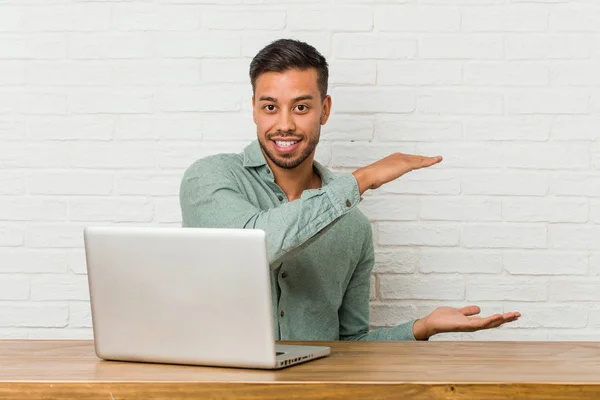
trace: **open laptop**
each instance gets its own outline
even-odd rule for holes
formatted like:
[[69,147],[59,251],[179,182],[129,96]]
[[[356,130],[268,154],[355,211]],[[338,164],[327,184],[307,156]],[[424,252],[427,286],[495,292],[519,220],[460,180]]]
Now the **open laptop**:
[[270,288],[270,275],[266,249],[266,236],[263,230],[141,227],[89,227],[84,230],[84,237],[91,304],[95,350],[98,357],[111,360],[274,369],[281,368],[328,355],[331,348],[316,346],[275,345]]

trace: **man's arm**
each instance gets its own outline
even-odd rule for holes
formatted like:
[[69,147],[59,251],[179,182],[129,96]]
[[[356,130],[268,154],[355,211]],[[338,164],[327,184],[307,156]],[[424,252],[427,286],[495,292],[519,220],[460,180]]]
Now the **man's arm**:
[[397,340],[415,340],[413,333],[413,325],[416,321],[411,321],[389,328],[381,328],[369,331],[370,297],[370,278],[374,265],[374,252],[372,234],[372,230],[369,228],[369,235],[360,261],[355,270],[344,295],[343,301],[338,314],[340,329],[340,340],[357,340],[374,341]]
[[247,200],[247,195],[239,188],[233,172],[220,160],[212,158],[198,161],[187,170],[182,180],[180,190],[180,202],[182,213],[182,222],[184,227],[204,227],[260,229],[265,231],[267,239],[267,252],[270,265],[273,269],[287,256],[293,255],[298,250],[308,244],[316,234],[353,209],[359,203],[360,195],[356,179],[350,174],[343,174],[332,182],[320,189],[306,190],[302,193],[301,198],[268,210],[262,210],[256,207]]

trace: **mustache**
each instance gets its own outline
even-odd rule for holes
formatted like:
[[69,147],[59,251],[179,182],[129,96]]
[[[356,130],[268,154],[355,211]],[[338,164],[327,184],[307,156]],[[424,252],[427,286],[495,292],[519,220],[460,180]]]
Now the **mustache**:
[[283,132],[285,131],[278,131],[267,135],[267,139],[271,140],[273,137],[290,138],[294,138],[301,139],[301,136],[297,134],[293,131]]

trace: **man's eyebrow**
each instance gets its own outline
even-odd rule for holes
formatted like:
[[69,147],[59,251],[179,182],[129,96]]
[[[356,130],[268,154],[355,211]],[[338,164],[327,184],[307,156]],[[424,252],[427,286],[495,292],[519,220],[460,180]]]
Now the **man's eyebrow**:
[[[314,96],[310,95],[302,95],[291,100],[294,102],[296,102],[306,100],[312,100]],[[259,101],[268,101],[272,102],[277,103],[277,99],[273,97],[267,96],[261,96],[259,99]]]

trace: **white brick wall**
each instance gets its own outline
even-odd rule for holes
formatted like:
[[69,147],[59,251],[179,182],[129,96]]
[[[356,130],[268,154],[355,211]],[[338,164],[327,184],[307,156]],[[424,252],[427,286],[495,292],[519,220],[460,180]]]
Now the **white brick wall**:
[[429,170],[416,171],[367,195],[361,206],[375,228],[376,263],[372,281],[372,326],[388,326],[421,316],[440,305],[461,306],[474,302],[482,307],[484,314],[516,310],[524,314],[518,323],[492,331],[438,337],[461,340],[596,340],[600,339],[600,50],[600,9],[592,1],[464,0],[225,0],[86,1],[0,0],[0,338],[90,338],[91,323],[82,235],[83,226],[115,224],[179,226],[181,218],[177,191],[182,172],[193,160],[213,153],[239,151],[256,136],[250,113],[249,60],[270,40],[289,36],[310,42],[329,59],[333,115],[323,131],[317,158],[334,169],[350,171],[395,151],[445,156],[444,163]]

